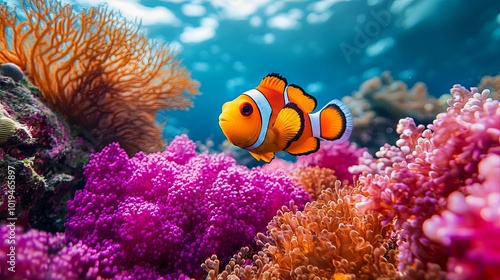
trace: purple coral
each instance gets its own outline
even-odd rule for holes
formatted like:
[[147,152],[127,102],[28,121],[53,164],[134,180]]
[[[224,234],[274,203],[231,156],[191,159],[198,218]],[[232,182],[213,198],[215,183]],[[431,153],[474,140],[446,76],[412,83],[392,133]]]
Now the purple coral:
[[365,148],[358,148],[348,142],[337,143],[324,141],[322,142],[319,150],[315,153],[308,155],[298,157],[296,165],[315,166],[335,170],[335,176],[340,180],[348,180],[351,184],[353,181],[353,173],[349,172],[349,167],[357,165],[359,158],[368,150]]
[[30,230],[24,233],[21,227],[17,227],[13,224],[8,226],[4,224],[0,226],[0,278],[5,279],[91,279],[96,277],[96,260],[94,251],[81,243],[66,247],[65,242],[64,234],[60,233],[54,234],[36,230]]
[[[447,201],[455,201],[458,196],[456,192],[465,193],[483,180],[478,169],[479,163],[486,158],[500,156],[500,111],[499,102],[488,97],[489,90],[479,93],[475,87],[470,91],[456,84],[451,90],[452,98],[448,101],[449,107],[446,113],[437,114],[436,120],[425,129],[423,125],[417,126],[411,118],[402,119],[396,128],[401,137],[396,143],[397,147],[387,145],[381,148],[377,155],[380,159],[371,159],[372,163],[361,168],[365,171],[358,182],[369,196],[360,200],[357,207],[363,210],[373,210],[382,214],[388,223],[394,219],[396,229],[400,230],[399,235],[399,268],[407,274],[416,276],[414,270],[434,270],[436,264],[444,269],[451,264],[448,258],[451,248],[445,244],[432,241],[438,239],[433,233],[431,239],[423,234],[422,226],[426,220],[446,209]],[[498,186],[493,197],[498,197]],[[369,157],[361,160],[370,161]]]
[[184,274],[198,278],[202,276],[201,263],[215,252],[226,260],[242,246],[253,245],[255,233],[265,231],[267,224],[282,205],[286,205],[292,200],[301,207],[308,201],[309,195],[283,173],[268,174],[257,169],[250,170],[245,167],[236,165],[233,158],[220,154],[206,154],[196,155],[195,144],[184,135],[174,139],[164,152],[151,154],[138,153],[135,157],[129,159],[125,151],[116,143],[108,146],[100,153],[94,154],[84,171],[87,181],[85,189],[78,192],[73,200],[68,203],[67,227],[66,232],[69,241],[76,243],[80,241],[99,252],[100,276],[105,277],[127,276],[132,277],[154,273],[168,277],[180,277]]

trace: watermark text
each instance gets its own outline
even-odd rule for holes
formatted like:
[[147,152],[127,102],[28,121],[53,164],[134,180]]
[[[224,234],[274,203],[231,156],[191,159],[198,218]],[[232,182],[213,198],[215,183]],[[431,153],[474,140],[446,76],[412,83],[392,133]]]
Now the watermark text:
[[8,270],[15,273],[16,261],[16,223],[17,219],[16,214],[16,200],[15,191],[16,187],[15,182],[15,168],[9,165],[7,171],[7,193],[8,213],[7,217],[9,232],[6,242],[10,245],[7,255]]

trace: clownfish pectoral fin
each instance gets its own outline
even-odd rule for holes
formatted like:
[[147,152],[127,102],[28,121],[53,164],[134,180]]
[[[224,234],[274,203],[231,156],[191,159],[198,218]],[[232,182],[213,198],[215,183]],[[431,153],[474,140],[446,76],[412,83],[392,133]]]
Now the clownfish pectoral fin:
[[353,127],[353,123],[352,116],[345,104],[338,100],[332,100],[318,112],[309,115],[311,122],[313,137],[317,137],[321,139],[331,141],[335,140],[340,141],[345,141],[350,137]]
[[267,163],[269,163],[273,158],[274,160],[274,153],[272,152],[265,153],[263,154],[259,154],[251,152],[248,152],[257,160],[262,160]]
[[257,87],[257,90],[263,92],[262,88],[266,88],[274,90],[280,93],[283,93],[285,88],[287,84],[287,80],[283,77],[276,73],[271,73],[264,77],[260,83]]
[[292,84],[287,87],[288,98],[292,103],[296,103],[299,107],[303,109],[305,113],[310,113],[315,109],[317,104],[316,99],[312,96],[308,94],[300,87],[294,84]]
[[280,111],[273,126],[273,131],[275,131],[277,136],[276,143],[280,150],[286,149],[291,143],[299,138],[303,131],[304,127],[304,118],[303,113],[297,105],[293,103],[288,103]]
[[286,151],[291,154],[297,156],[302,155],[306,155],[318,151],[320,146],[320,140],[314,137],[310,137],[303,141],[298,142],[294,142],[284,151]]

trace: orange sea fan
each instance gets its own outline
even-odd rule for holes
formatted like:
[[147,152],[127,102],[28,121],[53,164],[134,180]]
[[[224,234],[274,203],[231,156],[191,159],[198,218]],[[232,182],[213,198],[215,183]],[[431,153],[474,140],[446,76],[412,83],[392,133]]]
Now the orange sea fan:
[[155,43],[139,32],[139,27],[136,23],[128,21],[117,12],[109,11],[106,6],[93,7],[78,13],[74,12],[71,6],[54,1],[35,0],[22,2],[23,17],[21,17],[6,5],[0,5],[0,63],[7,62],[15,63],[25,71],[33,84],[40,88],[43,99],[53,108],[65,115],[70,122],[86,129],[87,135],[100,147],[114,141],[120,142],[130,155],[138,151],[152,152],[160,150],[163,146],[160,130],[154,123],[157,111],[164,108],[185,108],[191,105],[192,96],[198,93],[198,83],[190,79],[189,74],[166,45]]

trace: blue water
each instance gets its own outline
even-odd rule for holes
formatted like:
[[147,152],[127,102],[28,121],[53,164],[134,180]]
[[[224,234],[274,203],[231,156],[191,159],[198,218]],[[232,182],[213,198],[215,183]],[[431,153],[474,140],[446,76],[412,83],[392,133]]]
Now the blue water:
[[147,1],[119,0],[110,1],[76,1],[76,6],[94,5],[105,2],[112,8],[119,9],[127,18],[143,18],[142,29],[153,39],[172,43],[173,48],[181,50],[179,57],[192,73],[192,77],[200,82],[202,95],[194,99],[194,107],[188,111],[169,111],[158,116],[159,122],[168,122],[164,135],[169,140],[176,134],[187,133],[191,139],[204,141],[210,137],[217,144],[225,139],[218,125],[218,117],[222,104],[257,84],[268,72],[277,72],[286,77],[289,82],[299,84],[318,99],[320,107],[329,100],[351,94],[362,82],[387,70],[391,71],[394,78],[403,80],[411,86],[418,81],[426,82],[430,93],[437,96],[447,92],[452,85],[458,83],[468,87],[477,85],[482,76],[500,74],[500,0],[373,0],[348,1],[335,0],[313,1],[230,0],[190,1],[179,0]]
[[[210,136],[217,143],[225,139],[217,125],[217,117],[224,102],[257,85],[261,78],[269,72],[278,72],[287,78],[289,82],[297,83],[317,97],[320,106],[331,99],[351,94],[365,80],[388,70],[397,78],[411,85],[418,81],[426,82],[430,93],[437,96],[447,92],[453,84],[460,83],[467,87],[476,86],[483,75],[496,75],[500,73],[500,1],[435,0],[393,1],[259,1],[268,3],[256,8],[255,12],[242,19],[231,19],[222,8],[216,9],[208,3],[202,5],[207,8],[204,17],[214,16],[218,22],[214,37],[199,43],[183,43],[181,56],[195,79],[200,81],[203,94],[195,99],[194,108],[187,112],[174,112],[168,114],[177,119],[177,127],[187,128],[190,138],[203,141]],[[199,18],[180,17],[183,24],[178,28],[171,29],[164,37],[176,39],[181,35],[184,26],[198,26]],[[273,19],[284,13],[291,22],[288,28],[280,29],[272,25]],[[184,3],[182,4],[166,4],[177,16]],[[313,23],[313,17],[324,17],[324,22]],[[151,36],[163,34],[160,29],[154,29]],[[257,26],[252,25],[258,18],[263,22]],[[235,3],[256,1],[225,1]]]

